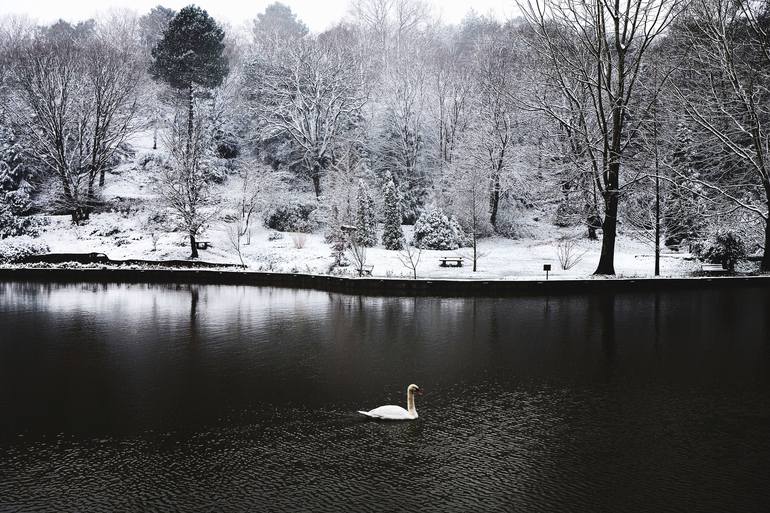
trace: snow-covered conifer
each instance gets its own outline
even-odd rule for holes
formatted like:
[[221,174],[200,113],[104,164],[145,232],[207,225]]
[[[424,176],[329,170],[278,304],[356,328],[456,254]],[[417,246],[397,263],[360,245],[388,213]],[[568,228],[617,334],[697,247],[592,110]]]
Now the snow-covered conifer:
[[399,195],[391,175],[388,173],[383,187],[384,215],[384,229],[382,239],[383,244],[387,250],[401,250],[403,246],[404,237],[401,225],[402,215]]
[[357,197],[356,234],[355,232],[356,242],[360,245],[366,247],[373,247],[377,244],[375,205],[374,201],[365,182],[360,179]]

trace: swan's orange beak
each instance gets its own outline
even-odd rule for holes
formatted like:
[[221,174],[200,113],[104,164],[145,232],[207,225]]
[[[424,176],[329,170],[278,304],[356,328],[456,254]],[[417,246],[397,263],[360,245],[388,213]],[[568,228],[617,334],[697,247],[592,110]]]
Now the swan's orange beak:
[[424,395],[423,394],[423,392],[421,388],[419,388],[416,390],[416,394],[420,396]]

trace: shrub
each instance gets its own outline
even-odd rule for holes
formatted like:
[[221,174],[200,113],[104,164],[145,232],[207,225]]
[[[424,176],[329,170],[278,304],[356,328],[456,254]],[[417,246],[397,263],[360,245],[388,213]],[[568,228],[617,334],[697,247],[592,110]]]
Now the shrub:
[[153,152],[147,152],[139,155],[136,160],[137,165],[143,169],[148,169],[168,167],[169,165],[168,158],[159,153]]
[[45,223],[42,219],[28,215],[24,215],[30,210],[30,202],[28,194],[21,190],[4,193],[0,193],[0,239],[24,235],[39,236],[39,227]]
[[587,251],[578,249],[577,240],[566,238],[558,241],[556,252],[562,270],[569,270],[580,262],[587,252]]
[[26,235],[18,237],[14,237],[11,241],[7,239],[0,242],[0,263],[12,263],[17,262],[26,257],[41,254],[48,253],[49,249],[47,245],[41,241]]
[[572,203],[565,200],[559,204],[554,215],[553,225],[560,227],[565,227],[576,226],[582,222],[582,213],[581,209]]
[[746,256],[747,252],[746,247],[742,239],[735,232],[728,230],[720,230],[712,235],[710,239],[702,244],[694,245],[693,249],[693,253],[709,263],[722,264],[724,268],[733,272],[738,261]]
[[317,208],[316,202],[299,202],[286,205],[283,205],[267,210],[264,215],[264,225],[274,230],[285,232],[293,232],[312,233],[318,226],[318,222],[313,214]]
[[413,241],[414,246],[422,249],[445,250],[451,250],[469,246],[470,245],[467,237],[454,217],[448,217],[438,210],[432,210],[422,214],[415,223]]

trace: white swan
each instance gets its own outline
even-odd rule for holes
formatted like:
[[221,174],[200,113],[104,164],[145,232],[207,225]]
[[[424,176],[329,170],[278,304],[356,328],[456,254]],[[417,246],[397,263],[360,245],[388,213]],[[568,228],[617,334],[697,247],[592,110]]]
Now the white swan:
[[359,411],[357,412],[372,418],[387,420],[413,420],[419,418],[415,406],[415,402],[414,398],[415,394],[422,395],[421,389],[416,384],[410,384],[407,388],[407,409],[394,405],[387,405],[376,408],[369,411]]

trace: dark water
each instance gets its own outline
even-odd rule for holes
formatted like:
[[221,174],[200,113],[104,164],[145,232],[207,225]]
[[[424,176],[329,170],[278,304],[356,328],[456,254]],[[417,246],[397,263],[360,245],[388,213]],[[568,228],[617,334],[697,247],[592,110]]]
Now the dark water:
[[[770,291],[750,288],[725,291],[491,299],[373,298],[269,288],[66,285],[0,284],[0,511],[431,511],[766,512],[770,494]],[[404,424],[366,421],[353,412],[389,403],[404,404],[404,387],[414,381],[427,392],[418,400],[419,421]]]

